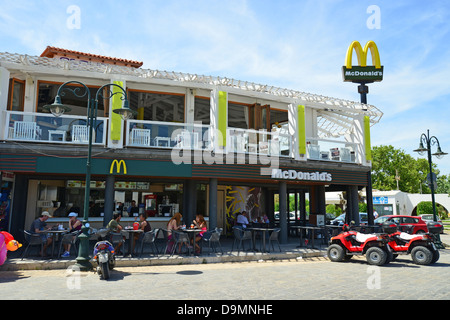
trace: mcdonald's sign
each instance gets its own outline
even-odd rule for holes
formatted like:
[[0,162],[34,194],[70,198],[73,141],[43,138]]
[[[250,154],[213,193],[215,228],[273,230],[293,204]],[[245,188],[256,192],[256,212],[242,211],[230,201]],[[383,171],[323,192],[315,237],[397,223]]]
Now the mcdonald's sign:
[[[368,41],[363,49],[361,45],[358,41],[353,41],[348,49],[346,57],[346,64],[343,68],[343,77],[345,82],[378,82],[383,80],[383,75],[384,67],[381,65],[379,52],[377,47],[374,41]],[[353,50],[357,54],[358,66],[352,66]],[[373,66],[367,66],[367,58],[369,49],[371,53],[372,61]]]
[[121,173],[122,164],[124,168],[124,173],[126,176],[127,172],[127,167],[125,161],[123,160],[117,161],[119,160],[114,160],[111,165],[110,170],[110,174],[114,174],[114,167],[116,167],[116,173],[119,174]]

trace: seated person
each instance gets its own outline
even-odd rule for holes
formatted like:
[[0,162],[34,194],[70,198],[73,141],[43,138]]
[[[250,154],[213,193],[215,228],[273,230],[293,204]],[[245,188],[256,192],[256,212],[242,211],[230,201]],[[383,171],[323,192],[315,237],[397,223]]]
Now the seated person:
[[51,227],[47,227],[47,225],[46,221],[51,217],[49,213],[50,212],[44,211],[40,216],[40,217],[33,221],[30,228],[30,233],[35,234],[39,234],[42,241],[44,243],[43,250],[40,254],[43,257],[45,257],[48,246],[52,244],[53,238],[47,233],[42,232],[46,231],[51,229]]
[[200,253],[200,249],[199,242],[203,237],[204,233],[207,231],[207,225],[203,215],[201,214],[197,214],[195,220],[193,220],[193,224],[194,224],[196,228],[203,230],[197,235],[196,236],[195,241],[196,239],[195,249],[196,253]]
[[[117,213],[114,213],[113,218],[108,224],[107,227],[108,230],[115,233],[119,233],[123,228],[122,227],[119,223],[121,219],[121,214]],[[120,254],[120,249],[122,245],[122,242],[121,242],[115,247],[114,251],[115,249],[116,254]],[[125,236],[124,239],[125,241]]]
[[139,225],[139,229],[143,230],[143,233],[137,233],[136,233],[133,235],[132,252],[134,252],[135,244],[137,240],[141,237],[144,235],[142,234],[152,230],[149,222],[145,220],[147,219],[146,214],[142,213],[139,216],[140,221]]
[[242,228],[246,228],[246,227],[249,223],[248,218],[247,220],[247,215],[246,211],[243,211],[237,218],[237,225],[244,227]]
[[[69,217],[69,233],[80,231],[81,231],[82,226],[82,222],[81,221],[77,219],[78,215],[77,213],[73,212],[72,212],[68,215]],[[61,257],[68,257],[70,256],[70,252],[71,244],[67,244],[63,243],[65,250]]]

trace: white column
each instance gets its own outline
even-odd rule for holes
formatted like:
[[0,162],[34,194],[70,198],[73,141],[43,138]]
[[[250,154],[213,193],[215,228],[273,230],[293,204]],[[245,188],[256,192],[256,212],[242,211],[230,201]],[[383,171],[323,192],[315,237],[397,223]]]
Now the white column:
[[[5,112],[3,112],[7,110],[8,97],[9,85],[10,72],[6,69],[4,67],[0,67],[0,127],[4,128],[3,127],[7,124],[4,123],[5,119]],[[7,137],[4,137],[5,131],[6,130],[0,130],[0,140],[3,140]]]

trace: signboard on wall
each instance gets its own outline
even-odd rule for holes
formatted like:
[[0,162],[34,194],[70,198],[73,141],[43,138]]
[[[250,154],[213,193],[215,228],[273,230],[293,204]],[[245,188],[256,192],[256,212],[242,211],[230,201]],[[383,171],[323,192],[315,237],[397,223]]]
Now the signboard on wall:
[[388,197],[373,197],[373,204],[388,204]]

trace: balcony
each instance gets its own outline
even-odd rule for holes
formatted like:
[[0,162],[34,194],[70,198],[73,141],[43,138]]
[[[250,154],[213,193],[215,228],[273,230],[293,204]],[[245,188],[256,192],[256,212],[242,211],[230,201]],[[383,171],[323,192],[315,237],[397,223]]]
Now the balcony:
[[257,154],[284,157],[289,157],[291,146],[291,136],[276,132],[268,132],[264,130],[257,130],[233,128],[227,128],[227,151],[237,153]]
[[[5,140],[21,142],[33,142],[59,144],[71,144],[75,145],[80,144],[88,144],[88,128],[86,124],[86,117],[65,115],[57,118],[50,114],[36,113],[30,113],[7,111],[6,115],[4,131]],[[93,131],[93,145],[106,145],[106,138],[107,118],[97,118]]]
[[205,125],[167,122],[136,120],[128,120],[126,124],[126,144],[128,147],[149,148],[171,149],[176,148],[184,149],[203,150],[210,149],[212,145],[209,133],[210,126]]
[[338,140],[326,139],[310,138],[306,138],[307,146],[307,156],[308,160],[313,160],[330,161],[337,162],[356,163],[356,158],[357,144]]
[[[5,140],[23,143],[27,142],[72,145],[83,145],[88,144],[88,128],[86,124],[86,117],[66,115],[57,118],[50,114],[8,111],[4,113],[5,117],[4,135]],[[214,150],[213,137],[211,126],[207,125],[137,120],[129,120],[125,122],[124,146],[131,148],[142,148],[165,149],[170,150],[176,148],[192,150]],[[228,153],[275,156],[286,158],[290,158],[294,148],[291,136],[283,132],[270,132],[263,130],[256,130],[236,128],[227,128],[227,145],[224,151]],[[307,160],[347,163],[360,163],[358,153],[361,148],[360,144],[338,140],[306,137]],[[93,145],[107,146],[107,138],[108,118],[97,118],[93,132]]]

